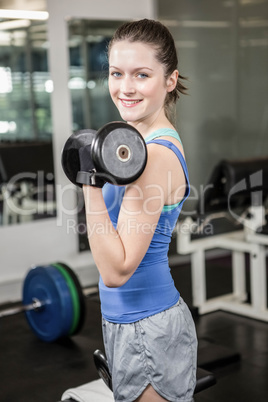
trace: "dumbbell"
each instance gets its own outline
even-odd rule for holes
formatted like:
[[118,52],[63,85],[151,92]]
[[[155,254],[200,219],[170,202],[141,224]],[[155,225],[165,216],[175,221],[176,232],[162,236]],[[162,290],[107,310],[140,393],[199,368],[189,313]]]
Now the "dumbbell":
[[83,155],[83,158],[89,158],[92,169],[96,173],[96,177],[112,184],[121,185],[126,185],[135,181],[141,175],[145,168],[147,160],[147,150],[145,142],[140,133],[132,126],[124,122],[112,122],[105,125],[98,131],[87,129],[77,131],[70,136],[63,147],[61,160],[63,170],[70,181],[74,184],[80,186],[87,183],[88,172],[81,171],[82,165],[80,152],[86,150]]
[[85,297],[98,293],[98,286],[82,289],[78,278],[71,268],[63,263],[59,262],[45,266],[37,266],[29,270],[23,285],[23,297],[22,306],[17,307],[0,311],[0,318],[23,312],[25,312],[29,326],[38,338],[46,342],[53,342],[60,338],[75,335],[80,331],[84,324],[86,311]]

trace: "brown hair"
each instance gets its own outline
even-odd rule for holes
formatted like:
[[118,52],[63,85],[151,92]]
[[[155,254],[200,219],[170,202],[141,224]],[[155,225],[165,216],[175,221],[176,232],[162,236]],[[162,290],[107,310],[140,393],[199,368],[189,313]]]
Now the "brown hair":
[[[145,19],[143,19],[138,21],[128,22],[119,27],[115,32],[108,46],[108,56],[114,43],[119,41],[126,40],[133,42],[141,42],[146,44],[153,45],[156,51],[156,59],[163,65],[165,73],[165,78],[168,78],[178,67],[178,58],[174,40],[168,28],[158,21]],[[167,118],[171,121],[172,120],[172,111],[173,107],[180,96],[180,93],[185,94],[188,89],[182,84],[181,80],[187,79],[184,76],[180,75],[177,81],[176,86],[173,91],[167,94],[164,107]]]

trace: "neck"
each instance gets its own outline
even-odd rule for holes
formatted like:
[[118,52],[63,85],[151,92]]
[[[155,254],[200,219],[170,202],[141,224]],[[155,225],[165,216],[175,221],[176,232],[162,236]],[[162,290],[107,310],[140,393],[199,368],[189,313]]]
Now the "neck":
[[174,129],[174,127],[165,115],[164,110],[163,113],[160,113],[156,116],[152,116],[152,118],[150,119],[134,121],[128,121],[127,123],[131,125],[137,129],[143,137],[144,138],[146,137],[153,132],[161,128],[170,128]]

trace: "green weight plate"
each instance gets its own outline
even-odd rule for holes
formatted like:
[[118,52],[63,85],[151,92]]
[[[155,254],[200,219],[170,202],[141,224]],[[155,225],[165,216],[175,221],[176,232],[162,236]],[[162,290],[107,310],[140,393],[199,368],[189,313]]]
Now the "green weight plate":
[[80,313],[79,299],[75,284],[74,283],[72,279],[68,273],[63,267],[58,264],[53,264],[53,266],[57,269],[58,269],[65,279],[68,287],[69,287],[70,293],[72,298],[73,308],[73,317],[71,326],[69,330],[69,335],[73,335],[74,332],[77,327],[79,321]]
[[64,263],[60,262],[55,263],[65,269],[65,271],[69,274],[72,279],[76,289],[78,295],[80,312],[79,319],[77,325],[72,334],[73,335],[78,334],[82,328],[84,324],[86,315],[86,309],[85,298],[84,296],[82,287],[79,280],[77,276],[74,272],[69,266]]

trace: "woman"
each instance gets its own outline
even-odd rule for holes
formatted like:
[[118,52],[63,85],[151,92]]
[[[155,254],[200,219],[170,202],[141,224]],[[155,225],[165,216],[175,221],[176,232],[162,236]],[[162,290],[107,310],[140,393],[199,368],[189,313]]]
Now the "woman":
[[[103,334],[105,349],[112,378],[115,401],[157,402],[162,400],[192,402],[196,376],[196,358],[197,340],[192,316],[175,286],[169,268],[167,254],[171,236],[183,203],[189,192],[188,174],[181,141],[171,121],[170,110],[185,88],[180,81],[177,66],[177,56],[173,38],[167,28],[160,23],[152,20],[142,20],[124,24],[115,33],[108,48],[109,64],[109,89],[111,97],[124,121],[133,126],[139,131],[147,143],[148,161],[143,174],[132,184],[125,187],[114,186],[106,183],[102,189],[83,185],[90,246],[96,264],[100,273],[99,287],[103,320]],[[107,229],[100,231],[100,225]]]

